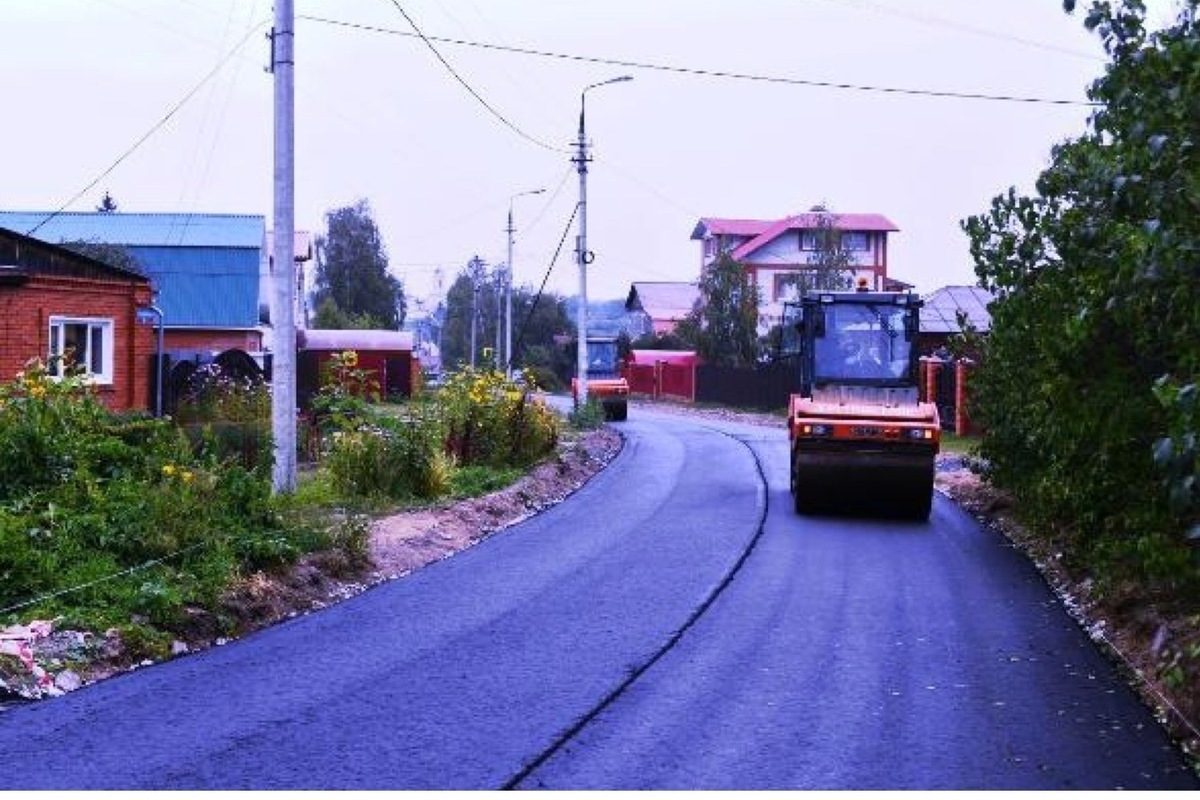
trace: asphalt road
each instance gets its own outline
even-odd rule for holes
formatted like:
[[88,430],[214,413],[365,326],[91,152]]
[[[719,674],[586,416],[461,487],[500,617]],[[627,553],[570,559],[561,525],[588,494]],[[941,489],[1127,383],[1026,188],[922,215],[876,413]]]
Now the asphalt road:
[[614,463],[565,503],[454,557],[332,607],[216,649],[131,673],[56,699],[13,709],[0,715],[1,788],[103,789],[874,788],[1200,788],[1153,719],[1061,607],[1029,564],[941,497],[928,524],[859,517],[801,518],[790,512],[783,431],[638,413],[620,425],[628,442]]

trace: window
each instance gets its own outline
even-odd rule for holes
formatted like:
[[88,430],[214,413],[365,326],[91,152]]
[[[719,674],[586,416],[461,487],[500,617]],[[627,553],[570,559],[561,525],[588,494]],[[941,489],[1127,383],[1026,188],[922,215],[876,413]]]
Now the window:
[[832,249],[839,249],[847,251],[865,251],[869,249],[868,233],[857,231],[812,230],[800,232],[800,250],[813,251],[822,249],[823,243],[828,242],[828,246]]
[[772,296],[775,302],[795,301],[799,298],[801,277],[798,273],[784,273],[774,275]]
[[110,384],[113,379],[113,322],[107,319],[51,317],[49,333],[49,357],[51,374],[60,376],[64,374],[64,362],[80,365],[89,377],[97,383]]
[[864,232],[845,232],[842,236],[842,245],[845,250],[856,251],[865,251],[869,249],[868,244],[868,235]]
[[909,374],[911,349],[906,326],[907,309],[888,305],[860,304],[842,304],[823,308],[825,333],[815,341],[815,377],[818,382],[838,382],[852,379],[889,380],[900,379]]

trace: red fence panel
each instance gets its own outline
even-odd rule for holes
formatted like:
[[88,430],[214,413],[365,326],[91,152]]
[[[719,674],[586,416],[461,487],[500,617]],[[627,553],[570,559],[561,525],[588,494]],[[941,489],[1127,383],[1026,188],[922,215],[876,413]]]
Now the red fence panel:
[[691,402],[695,402],[696,374],[696,357],[693,351],[681,351],[634,350],[623,371],[632,393],[648,396],[653,399],[667,397]]

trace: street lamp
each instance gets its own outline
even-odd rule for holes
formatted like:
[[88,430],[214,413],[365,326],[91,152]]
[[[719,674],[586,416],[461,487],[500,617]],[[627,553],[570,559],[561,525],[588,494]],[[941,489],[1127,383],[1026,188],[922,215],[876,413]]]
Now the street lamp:
[[594,254],[587,249],[587,213],[586,190],[587,163],[590,159],[587,153],[588,145],[585,132],[585,108],[586,94],[589,90],[610,84],[632,80],[632,76],[625,75],[613,78],[586,86],[581,92],[581,104],[576,155],[572,157],[579,175],[579,220],[576,255],[579,268],[580,290],[578,315],[577,380],[576,403],[581,406],[587,402],[587,297],[586,268],[594,259]]
[[545,188],[525,191],[511,195],[508,213],[507,236],[507,251],[506,278],[504,288],[506,306],[505,311],[505,344],[503,361],[506,377],[511,380],[513,356],[512,349],[512,300],[514,227],[513,220],[513,202],[518,197],[545,193]]

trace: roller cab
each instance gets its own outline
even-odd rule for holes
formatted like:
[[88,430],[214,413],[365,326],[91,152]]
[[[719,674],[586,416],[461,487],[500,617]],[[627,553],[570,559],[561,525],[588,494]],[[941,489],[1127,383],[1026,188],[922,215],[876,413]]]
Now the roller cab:
[[809,292],[799,303],[789,305],[785,329],[790,331],[801,372],[800,391],[790,397],[788,417],[791,485],[796,512],[807,513],[844,508],[927,518],[931,508],[935,457],[940,447],[940,422],[935,404],[919,401],[916,343],[921,299],[909,293],[859,292]]

